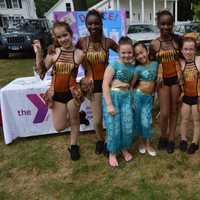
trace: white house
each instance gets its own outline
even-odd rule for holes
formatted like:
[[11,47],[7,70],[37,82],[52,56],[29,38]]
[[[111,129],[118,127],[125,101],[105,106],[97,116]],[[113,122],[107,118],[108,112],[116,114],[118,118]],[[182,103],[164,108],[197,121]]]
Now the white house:
[[53,21],[53,12],[60,11],[74,11],[74,7],[73,0],[59,0],[49,11],[44,14],[45,16],[49,21],[51,24]]
[[118,10],[125,9],[128,17],[128,22],[131,23],[151,23],[155,24],[155,16],[157,11],[166,8],[172,12],[175,17],[175,22],[177,22],[177,6],[178,0],[103,0],[98,3],[90,8],[88,9],[108,10],[106,9],[114,10]]
[[[156,12],[160,10],[165,8],[171,11],[172,13],[175,17],[175,23],[177,22],[178,10],[177,5],[178,7],[178,1],[180,0],[103,0],[91,7],[87,10],[93,9],[97,9],[101,11],[106,10],[118,10],[125,9],[125,10],[127,14],[127,22],[130,23],[148,23],[155,24],[156,22]],[[53,12],[58,11],[74,11],[74,7],[73,0],[59,0],[45,15],[47,19],[51,22],[53,21]]]
[[36,19],[37,17],[36,13],[36,9],[35,5],[34,0],[0,0],[0,27],[6,28],[10,25],[15,25],[19,20],[19,19],[23,18]]

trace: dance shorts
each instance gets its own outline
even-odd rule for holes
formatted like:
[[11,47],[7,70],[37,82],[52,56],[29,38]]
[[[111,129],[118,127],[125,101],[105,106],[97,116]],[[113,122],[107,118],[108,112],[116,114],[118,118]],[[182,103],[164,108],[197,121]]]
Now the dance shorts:
[[102,86],[103,80],[94,80],[94,88],[93,93],[102,93]]
[[182,98],[182,102],[189,105],[197,105],[198,103],[198,97],[196,96],[183,96]]
[[70,90],[66,92],[54,92],[54,94],[52,98],[53,98],[53,100],[58,102],[66,104],[68,102],[72,99],[73,99],[73,97],[71,91]]
[[167,78],[163,78],[163,81],[164,85],[169,86],[175,85],[178,84],[178,76],[172,76],[174,77]]

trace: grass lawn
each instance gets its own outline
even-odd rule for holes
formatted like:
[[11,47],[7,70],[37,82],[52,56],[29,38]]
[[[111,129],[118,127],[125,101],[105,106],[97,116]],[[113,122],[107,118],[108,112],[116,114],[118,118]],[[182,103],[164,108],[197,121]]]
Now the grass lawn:
[[[74,162],[71,161],[67,152],[67,147],[69,140],[69,135],[63,134],[16,139],[11,145],[4,145],[3,134],[1,129],[0,140],[0,200],[92,200],[200,200],[200,153],[198,152],[192,156],[181,153],[177,148],[174,154],[170,155],[163,151],[158,153],[157,157],[153,158],[147,155],[140,155],[137,151],[137,144],[134,145],[133,154],[134,152],[134,160],[128,164],[120,159],[120,165],[118,169],[111,169],[107,164],[107,159],[102,155],[98,156],[94,154],[95,142],[95,134],[83,134],[80,136],[81,156],[80,161]],[[28,76],[33,75],[32,68],[34,61],[31,59],[11,59],[7,60],[0,60],[0,88],[17,77]],[[156,145],[159,133],[158,122],[154,119],[155,136],[153,142]],[[189,134],[193,133],[190,128]],[[177,144],[179,139],[177,133]],[[177,131],[179,133],[179,126]]]

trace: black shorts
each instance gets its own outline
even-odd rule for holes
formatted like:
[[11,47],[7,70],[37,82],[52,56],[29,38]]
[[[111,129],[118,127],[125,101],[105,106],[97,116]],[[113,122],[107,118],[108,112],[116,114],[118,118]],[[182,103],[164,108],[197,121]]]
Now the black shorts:
[[72,99],[73,99],[73,97],[70,90],[66,92],[54,92],[54,94],[52,98],[53,100],[58,102],[66,104],[68,102]]
[[94,80],[94,88],[93,93],[102,93],[102,86],[103,80]]
[[198,97],[196,96],[183,96],[182,101],[183,102],[186,104],[191,105],[197,105],[198,103]]
[[169,86],[175,85],[178,84],[178,76],[172,76],[174,77],[167,78],[163,78],[163,81],[164,85]]

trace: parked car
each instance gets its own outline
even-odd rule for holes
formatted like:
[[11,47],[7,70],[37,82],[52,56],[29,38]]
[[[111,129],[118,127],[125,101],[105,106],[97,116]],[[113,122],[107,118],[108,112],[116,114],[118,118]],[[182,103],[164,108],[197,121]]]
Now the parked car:
[[149,45],[151,41],[151,40],[155,39],[159,36],[159,32],[156,29],[152,24],[131,24],[133,25],[129,25],[128,29],[128,33],[127,36],[131,38],[134,42],[140,41],[144,43],[148,46],[149,46]]
[[8,55],[8,50],[7,46],[3,45],[1,32],[0,34],[0,58],[8,58],[9,54]]
[[3,48],[7,49],[7,54],[12,53],[24,52],[25,53],[33,53],[32,43],[34,39],[40,39],[43,46],[43,48],[47,48],[47,47],[51,42],[51,36],[48,24],[46,19],[23,19],[23,21],[17,26],[8,28],[6,33],[2,33],[1,38],[1,42],[3,46]]
[[186,33],[194,32],[197,33],[198,37],[197,42],[197,47],[200,47],[200,23],[192,22],[180,22],[179,24],[175,25],[174,29],[174,33],[179,35],[182,36]]

